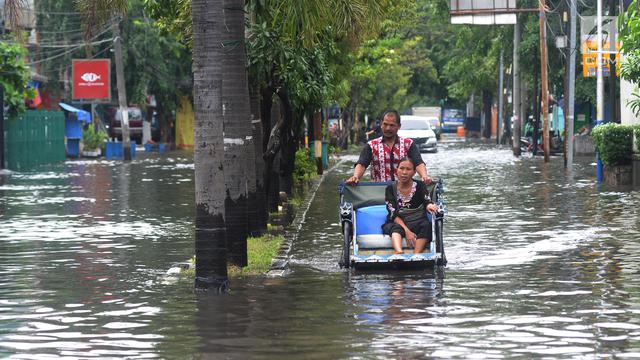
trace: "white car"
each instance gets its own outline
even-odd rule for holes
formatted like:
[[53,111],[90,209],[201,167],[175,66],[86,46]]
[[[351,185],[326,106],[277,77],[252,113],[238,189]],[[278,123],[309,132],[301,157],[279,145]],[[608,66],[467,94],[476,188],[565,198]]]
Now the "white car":
[[401,115],[401,126],[398,135],[405,138],[411,138],[419,148],[421,152],[437,152],[437,140],[436,135],[429,122],[430,117],[425,116],[405,115]]

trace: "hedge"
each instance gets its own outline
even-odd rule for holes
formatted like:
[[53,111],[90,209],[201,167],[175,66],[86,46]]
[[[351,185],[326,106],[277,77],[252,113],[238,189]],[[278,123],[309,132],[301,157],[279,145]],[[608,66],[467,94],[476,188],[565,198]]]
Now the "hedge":
[[[631,164],[633,151],[633,145],[634,127],[629,125],[623,125],[615,123],[608,123],[606,124],[597,126],[592,130],[591,135],[595,145],[603,164],[610,166],[623,165]],[[635,128],[636,134],[640,134],[639,128]]]

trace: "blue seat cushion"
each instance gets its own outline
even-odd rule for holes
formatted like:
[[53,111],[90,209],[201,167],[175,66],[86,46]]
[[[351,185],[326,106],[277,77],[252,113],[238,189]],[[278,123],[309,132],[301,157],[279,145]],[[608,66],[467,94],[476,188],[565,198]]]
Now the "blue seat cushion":
[[386,205],[375,205],[372,206],[356,209],[356,235],[378,234],[382,234],[382,225],[386,222],[387,212]]
[[[356,221],[356,235],[382,234],[382,225],[385,223],[387,215],[387,210],[386,205],[376,205],[355,209]],[[431,222],[431,214],[427,214],[427,219]]]

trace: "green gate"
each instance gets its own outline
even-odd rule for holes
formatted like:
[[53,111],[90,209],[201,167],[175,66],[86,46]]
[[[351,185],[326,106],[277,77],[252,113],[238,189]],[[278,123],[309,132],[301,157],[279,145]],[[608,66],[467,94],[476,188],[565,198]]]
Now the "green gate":
[[65,145],[64,140],[65,122],[64,113],[56,111],[36,111],[28,110],[14,119],[5,120],[5,148],[6,168],[13,170],[25,170],[38,165],[55,163],[65,160]]

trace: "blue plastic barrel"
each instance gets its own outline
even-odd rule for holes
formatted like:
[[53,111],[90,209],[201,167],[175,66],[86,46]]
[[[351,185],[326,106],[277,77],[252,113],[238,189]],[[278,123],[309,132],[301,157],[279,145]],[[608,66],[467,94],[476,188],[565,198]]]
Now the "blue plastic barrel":
[[[107,142],[105,149],[105,157],[108,159],[124,159],[124,150],[122,142]],[[131,143],[131,156],[133,160],[136,155],[136,144],[133,140]]]

